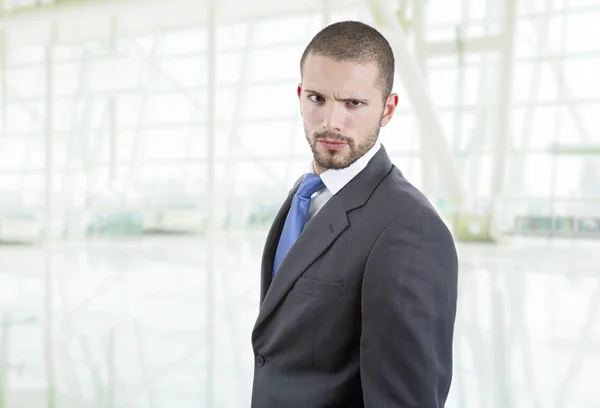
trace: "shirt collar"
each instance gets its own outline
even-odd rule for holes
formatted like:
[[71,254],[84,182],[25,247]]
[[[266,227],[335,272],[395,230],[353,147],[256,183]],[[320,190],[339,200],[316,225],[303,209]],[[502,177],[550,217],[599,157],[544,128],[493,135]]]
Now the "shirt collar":
[[[332,195],[336,194],[365,168],[381,147],[381,143],[378,139],[373,147],[366,153],[352,164],[344,169],[328,169],[320,175],[323,182]],[[312,164],[311,164],[309,173],[315,173]]]

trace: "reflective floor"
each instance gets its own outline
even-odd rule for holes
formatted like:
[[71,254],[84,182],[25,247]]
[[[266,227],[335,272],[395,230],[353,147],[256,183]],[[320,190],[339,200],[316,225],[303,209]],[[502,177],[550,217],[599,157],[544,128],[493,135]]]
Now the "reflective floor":
[[[47,248],[20,246],[0,246],[0,407],[21,408],[118,408],[196,408],[200,407],[237,408],[249,405],[253,360],[250,335],[258,305],[258,270],[265,230],[220,236],[210,248],[203,237],[150,237],[139,240],[119,240],[57,245]],[[511,239],[503,245],[460,245],[460,295],[456,331],[454,380],[447,408],[514,408],[545,407],[600,408],[600,257],[600,241],[535,239]],[[212,257],[212,291],[209,296],[207,275]]]

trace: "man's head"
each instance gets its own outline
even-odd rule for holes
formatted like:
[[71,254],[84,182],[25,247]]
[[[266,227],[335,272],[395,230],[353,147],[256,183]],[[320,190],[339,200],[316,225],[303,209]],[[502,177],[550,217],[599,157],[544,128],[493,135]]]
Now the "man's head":
[[298,87],[298,93],[306,137],[312,149],[315,161],[315,169],[319,174],[327,169],[341,169],[349,166],[366,153],[377,141],[380,128],[389,122],[398,103],[398,95],[392,93],[395,63],[393,53],[387,40],[375,29],[363,23],[351,21],[346,21],[332,24],[320,31],[307,46],[301,58],[301,68],[302,82]]

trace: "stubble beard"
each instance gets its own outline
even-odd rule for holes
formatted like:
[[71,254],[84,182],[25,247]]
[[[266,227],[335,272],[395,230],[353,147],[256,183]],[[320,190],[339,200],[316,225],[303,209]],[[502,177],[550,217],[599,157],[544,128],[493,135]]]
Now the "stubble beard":
[[[369,151],[373,147],[377,140],[379,135],[379,126],[372,130],[368,138],[358,145],[354,140],[337,133],[327,132],[328,131],[315,133],[311,136],[305,126],[305,136],[313,154],[313,157],[316,165],[325,170],[330,169],[335,169],[340,170],[350,166]],[[318,149],[317,144],[320,139],[326,139],[338,141],[346,143],[346,147],[343,151]]]

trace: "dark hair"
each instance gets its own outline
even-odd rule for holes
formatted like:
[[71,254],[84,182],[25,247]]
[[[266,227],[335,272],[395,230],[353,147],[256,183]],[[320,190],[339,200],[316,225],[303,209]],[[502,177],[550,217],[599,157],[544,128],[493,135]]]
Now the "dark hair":
[[379,81],[382,88],[384,98],[388,97],[392,91],[394,79],[395,61],[392,49],[389,43],[381,33],[374,28],[364,23],[356,21],[344,21],[334,23],[326,27],[316,34],[304,51],[300,63],[301,75],[303,75],[304,63],[309,54],[326,56],[339,61],[351,61],[363,64],[375,62],[379,68]]

